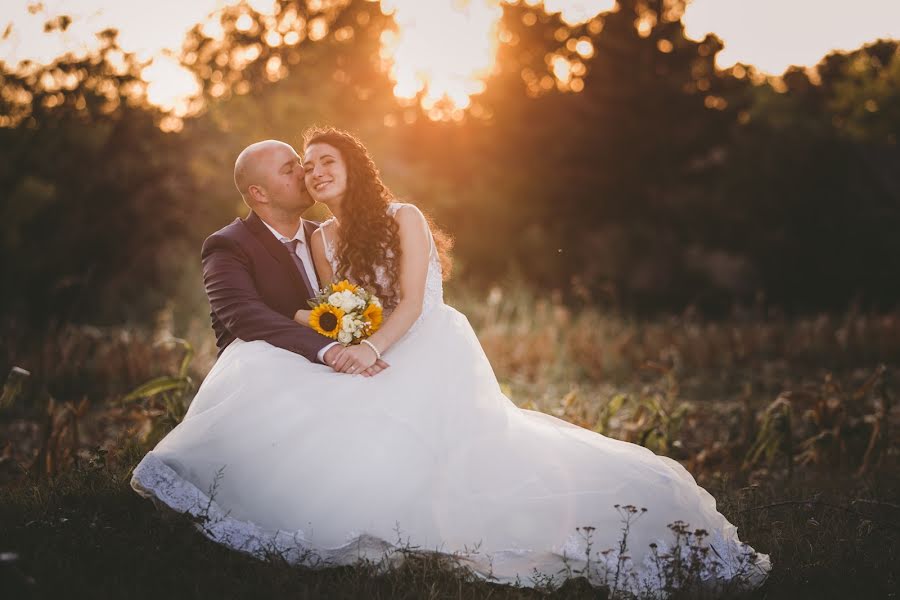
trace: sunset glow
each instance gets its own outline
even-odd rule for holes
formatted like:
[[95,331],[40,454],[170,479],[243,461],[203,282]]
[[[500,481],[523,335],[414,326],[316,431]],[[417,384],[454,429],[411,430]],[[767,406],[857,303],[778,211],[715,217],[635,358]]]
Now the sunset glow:
[[180,65],[178,61],[168,56],[157,56],[152,63],[142,71],[142,78],[148,82],[147,93],[147,100],[179,118],[189,113],[189,98],[194,96],[200,92],[200,87],[195,77]]
[[413,0],[383,0],[382,7],[386,14],[392,14],[398,26],[398,32],[385,31],[382,37],[382,59],[395,83],[394,92],[400,100],[411,100],[420,95],[422,107],[432,119],[451,118],[459,119],[470,103],[470,96],[484,91],[484,79],[494,66],[498,43],[497,28],[503,11],[497,0],[478,0],[424,3]]
[[583,23],[588,21],[600,13],[609,11],[614,9],[616,4],[615,0],[543,0],[543,2],[535,1],[526,1],[526,4],[533,5],[537,5],[542,4],[547,13],[553,14],[558,12],[562,20],[572,25]]
[[[394,93],[400,101],[413,102],[417,97],[430,119],[460,120],[471,103],[471,97],[484,91],[486,78],[494,69],[497,50],[502,38],[499,31],[504,2],[500,0],[444,0],[437,2],[423,2],[419,0],[381,0],[384,13],[392,15],[398,26],[398,31],[386,31],[382,37],[382,59],[395,84]],[[615,8],[615,0],[525,0],[525,4],[555,14],[571,25],[586,22],[600,13]],[[526,74],[529,93],[537,94],[555,87],[562,91],[580,91],[583,87],[584,65],[557,55],[550,58],[548,66],[554,77],[530,81]],[[594,52],[589,40],[569,40],[580,56],[587,58]]]
[[[45,0],[39,3],[28,0],[4,0],[8,22],[0,21],[0,29],[9,31],[8,37],[0,42],[0,59],[14,64],[24,60],[47,63],[66,53],[84,57],[98,46],[97,32],[110,28],[118,30],[118,44],[127,52],[134,53],[139,60],[148,64],[140,74],[147,83],[147,99],[173,116],[162,124],[168,128],[177,129],[178,118],[188,114],[190,98],[199,93],[200,87],[195,77],[175,59],[187,32],[195,23],[207,20],[212,13],[228,3],[224,0],[159,0],[144,3],[95,0]],[[64,31],[44,32],[44,23],[58,15],[72,16],[71,25]]]
[[[0,28],[7,33],[0,41],[0,59],[13,64],[26,59],[45,63],[68,51],[82,56],[97,46],[96,32],[109,27],[118,29],[121,48],[150,63],[141,75],[148,83],[148,100],[179,118],[190,111],[190,98],[200,92],[197,80],[176,59],[187,29],[200,22],[208,36],[222,36],[217,12],[234,0],[166,0],[119,2],[108,0],[47,0],[39,4],[28,0],[4,0],[5,12]],[[381,64],[394,83],[394,94],[403,105],[419,104],[430,118],[460,120],[472,105],[472,97],[484,91],[486,79],[494,69],[498,47],[504,40],[499,24],[505,0],[381,0],[381,9],[395,19],[398,28],[382,33]],[[752,4],[739,0],[693,0],[684,16],[687,33],[696,40],[713,31],[725,41],[725,49],[716,57],[720,68],[739,62],[753,65],[763,72],[777,75],[790,65],[813,65],[832,49],[852,49],[881,37],[900,38],[900,3],[895,0],[858,0],[852,3],[822,3],[815,0],[761,0]],[[552,89],[577,93],[584,87],[585,62],[557,55],[547,57],[550,75],[523,73],[527,93],[536,95]],[[569,24],[586,22],[598,14],[615,8],[615,0],[520,0],[523,4],[557,14]],[[273,31],[264,41],[271,46],[296,44],[304,37],[314,40],[327,33],[315,32],[316,22],[306,24],[308,31]],[[52,16],[66,14],[74,18],[67,31],[43,32],[44,24]],[[568,40],[569,49],[586,61],[595,52],[589,38]],[[247,4],[260,13],[273,15],[274,0],[250,0]],[[287,74],[281,63],[266,67],[275,71],[273,81]],[[238,26],[252,24],[249,15]],[[672,49],[660,46],[662,53]]]
[[687,35],[695,39],[702,39],[708,32],[713,32],[725,42],[725,47],[717,56],[717,65],[724,69],[738,62],[752,65],[766,74],[779,75],[792,65],[803,66],[814,65],[832,50],[852,50],[880,38],[900,39],[900,0],[855,0],[851,1],[791,0],[757,0],[751,3],[744,0],[694,0],[687,8],[684,17]]

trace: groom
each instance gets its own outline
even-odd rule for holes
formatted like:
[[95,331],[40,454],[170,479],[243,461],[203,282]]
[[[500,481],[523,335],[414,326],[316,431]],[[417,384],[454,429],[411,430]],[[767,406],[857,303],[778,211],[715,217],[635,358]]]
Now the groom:
[[[345,348],[332,340],[294,321],[296,310],[309,308],[307,302],[319,287],[309,247],[309,240],[318,223],[302,219],[301,214],[315,203],[306,190],[301,159],[290,145],[274,140],[253,143],[240,153],[234,166],[234,183],[251,211],[245,219],[238,219],[207,238],[202,247],[203,278],[211,309],[212,324],[220,354],[237,338],[246,341],[260,340],[301,355],[311,361],[333,366]],[[379,360],[364,375],[374,375],[389,365]]]

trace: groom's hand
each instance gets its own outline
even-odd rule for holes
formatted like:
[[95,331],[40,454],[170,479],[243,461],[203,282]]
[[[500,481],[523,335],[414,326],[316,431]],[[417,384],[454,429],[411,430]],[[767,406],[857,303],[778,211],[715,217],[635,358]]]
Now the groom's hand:
[[378,359],[375,364],[370,367],[361,373],[365,377],[370,377],[376,374],[389,367],[389,364],[380,359]]
[[339,344],[337,344],[332,347],[326,351],[322,358],[324,363],[330,367],[335,368],[335,366],[342,353],[345,351],[345,347]]

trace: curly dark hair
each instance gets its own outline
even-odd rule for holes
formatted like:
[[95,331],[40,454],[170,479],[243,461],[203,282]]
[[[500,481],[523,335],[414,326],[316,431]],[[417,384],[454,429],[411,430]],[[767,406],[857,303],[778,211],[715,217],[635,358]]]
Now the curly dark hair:
[[[334,275],[336,279],[348,278],[365,287],[373,289],[387,307],[392,308],[400,301],[397,297],[401,252],[398,223],[387,212],[388,204],[394,200],[394,196],[381,180],[379,171],[362,142],[350,133],[330,127],[313,127],[303,132],[304,152],[311,144],[324,143],[337,149],[346,163],[347,173],[347,190],[342,202],[341,235],[337,250],[338,269]],[[426,217],[439,254],[444,278],[449,276],[452,264],[448,254],[453,241]],[[379,266],[383,267],[387,275],[389,289],[383,289],[377,282],[376,271]]]

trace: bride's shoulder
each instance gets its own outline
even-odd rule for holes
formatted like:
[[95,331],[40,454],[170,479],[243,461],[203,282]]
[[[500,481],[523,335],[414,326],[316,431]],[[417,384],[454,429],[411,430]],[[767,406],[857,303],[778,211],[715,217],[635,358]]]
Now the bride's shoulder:
[[404,207],[410,205],[407,203],[395,201],[393,201],[387,204],[387,211],[389,215],[396,215],[397,211]]
[[401,239],[414,240],[418,239],[427,240],[430,230],[427,219],[418,207],[413,204],[407,203],[392,202],[390,206],[390,213],[398,225]]
[[391,202],[388,206],[388,214],[389,214],[399,221],[400,220],[424,220],[424,215],[418,207],[411,203],[395,202]]
[[418,228],[425,227],[427,230],[427,221],[424,215],[418,207],[410,203],[392,202],[389,206],[389,213],[399,225],[401,229],[413,227]]

